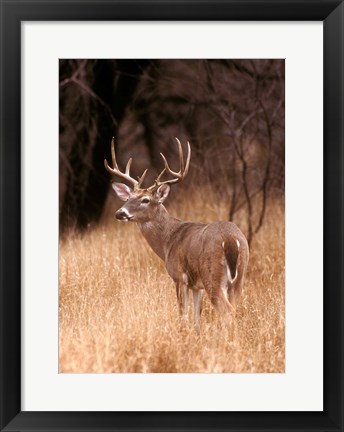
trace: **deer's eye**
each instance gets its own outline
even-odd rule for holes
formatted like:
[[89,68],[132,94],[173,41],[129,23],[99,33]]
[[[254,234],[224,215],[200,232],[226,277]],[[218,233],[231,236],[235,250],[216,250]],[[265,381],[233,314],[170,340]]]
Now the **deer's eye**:
[[146,197],[145,197],[141,200],[141,204],[142,203],[146,204],[150,202],[150,199]]

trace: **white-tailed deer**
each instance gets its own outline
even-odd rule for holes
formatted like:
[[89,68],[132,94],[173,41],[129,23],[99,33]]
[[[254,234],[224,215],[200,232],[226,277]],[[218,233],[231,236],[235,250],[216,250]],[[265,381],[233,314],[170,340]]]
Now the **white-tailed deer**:
[[[164,168],[156,179],[153,185],[147,188],[142,187],[147,170],[136,180],[130,176],[131,158],[128,162],[124,173],[120,171],[116,161],[114,139],[112,139],[111,148],[113,168],[104,159],[105,167],[110,173],[131,183],[133,189],[122,183],[112,183],[113,188],[120,199],[126,202],[116,213],[116,219],[123,221],[132,221],[136,222],[146,240],[155,253],[164,261],[168,273],[175,282],[180,312],[187,320],[188,312],[188,300],[189,288],[193,293],[195,326],[199,330],[201,310],[202,294],[204,289],[216,310],[230,321],[238,299],[241,294],[249,257],[249,250],[246,238],[237,226],[233,223],[228,221],[216,222],[208,224],[193,222],[183,221],[170,216],[163,204],[170,192],[170,185],[182,181],[189,171],[191,152],[189,142],[187,158],[185,164],[182,148],[180,141],[176,138],[178,144],[180,164],[179,172],[172,171],[165,157],[161,154],[164,164]],[[173,177],[171,180],[160,181],[165,173]]]

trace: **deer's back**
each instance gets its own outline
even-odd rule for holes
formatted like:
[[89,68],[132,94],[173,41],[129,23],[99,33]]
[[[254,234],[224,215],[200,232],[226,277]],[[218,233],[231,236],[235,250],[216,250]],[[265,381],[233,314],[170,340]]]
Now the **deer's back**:
[[203,272],[218,266],[224,266],[224,254],[223,243],[230,239],[238,240],[239,244],[239,252],[242,262],[248,262],[248,245],[245,237],[238,227],[234,223],[227,221],[222,221],[209,224],[205,224],[189,222],[182,222],[176,227],[171,236],[166,253],[166,267],[170,275],[175,281],[179,280],[182,274],[186,274],[190,283],[196,283],[198,278]]

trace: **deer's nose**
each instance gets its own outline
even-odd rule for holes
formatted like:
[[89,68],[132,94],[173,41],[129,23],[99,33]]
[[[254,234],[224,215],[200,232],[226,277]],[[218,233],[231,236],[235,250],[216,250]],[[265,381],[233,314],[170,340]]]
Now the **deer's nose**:
[[116,219],[124,221],[128,221],[128,220],[132,219],[133,216],[128,213],[127,210],[121,208],[121,209],[118,210],[115,215]]

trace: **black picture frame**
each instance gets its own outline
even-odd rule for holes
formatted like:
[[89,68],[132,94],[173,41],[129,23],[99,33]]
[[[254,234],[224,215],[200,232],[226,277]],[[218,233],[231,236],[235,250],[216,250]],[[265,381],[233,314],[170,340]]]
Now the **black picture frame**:
[[[99,431],[141,431],[145,430],[178,431],[212,430],[245,431],[281,430],[286,431],[343,431],[343,270],[343,161],[344,15],[343,1],[333,0],[276,0],[272,2],[267,0],[187,0],[182,2],[137,0],[129,1],[108,0],[66,1],[1,0],[1,122],[0,126],[1,140],[0,265],[1,284],[0,289],[0,399],[0,429],[4,431],[74,431],[78,430]],[[20,173],[21,143],[21,21],[73,21],[130,20],[134,21],[151,20],[190,20],[224,21],[228,20],[323,21],[324,31],[324,254],[324,412],[33,412],[21,411],[21,177]]]

